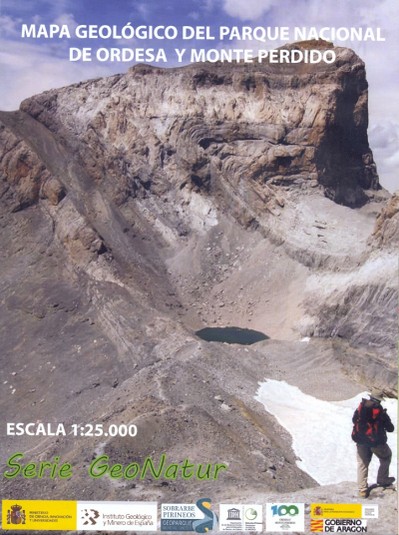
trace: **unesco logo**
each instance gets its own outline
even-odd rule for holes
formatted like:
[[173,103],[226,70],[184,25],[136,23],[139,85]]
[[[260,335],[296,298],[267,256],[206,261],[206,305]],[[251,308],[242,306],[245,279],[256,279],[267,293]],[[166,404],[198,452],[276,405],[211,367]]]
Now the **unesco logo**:
[[284,516],[288,516],[292,517],[298,515],[299,513],[299,508],[295,505],[290,505],[282,504],[280,505],[275,505],[271,507],[272,512],[274,517],[276,515],[281,517]]

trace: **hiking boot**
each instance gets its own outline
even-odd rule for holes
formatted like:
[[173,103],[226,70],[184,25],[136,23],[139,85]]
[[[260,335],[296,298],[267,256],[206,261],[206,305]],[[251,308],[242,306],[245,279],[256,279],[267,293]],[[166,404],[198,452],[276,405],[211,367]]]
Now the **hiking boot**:
[[386,481],[382,482],[378,482],[377,480],[377,484],[383,487],[387,487],[391,485],[395,482],[395,477],[388,477]]
[[368,488],[367,490],[360,490],[358,494],[359,494],[359,497],[364,498],[368,498],[369,494]]

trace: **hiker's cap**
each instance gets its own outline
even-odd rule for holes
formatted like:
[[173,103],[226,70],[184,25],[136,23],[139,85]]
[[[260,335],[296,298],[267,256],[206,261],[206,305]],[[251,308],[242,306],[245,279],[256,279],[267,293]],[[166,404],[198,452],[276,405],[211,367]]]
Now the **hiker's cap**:
[[370,399],[373,399],[380,402],[384,399],[384,392],[379,390],[371,390],[370,394],[369,395]]

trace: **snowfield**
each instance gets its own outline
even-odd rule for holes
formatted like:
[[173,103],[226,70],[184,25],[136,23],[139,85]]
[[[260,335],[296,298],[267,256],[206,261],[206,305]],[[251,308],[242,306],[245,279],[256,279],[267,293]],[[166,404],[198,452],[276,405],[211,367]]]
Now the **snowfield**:
[[[297,465],[306,472],[321,485],[335,484],[346,481],[356,481],[356,446],[351,437],[353,413],[363,397],[369,398],[367,392],[360,393],[354,398],[342,401],[332,402],[323,401],[302,392],[298,387],[290,385],[284,381],[268,380],[260,384],[255,399],[263,404],[267,412],[275,416],[279,423],[291,434],[293,442],[293,448],[298,458]],[[393,453],[390,475],[397,476],[397,399],[388,399],[382,402],[395,426],[395,432],[388,434],[388,443]],[[379,462],[374,455],[369,470],[369,484],[375,483]]]

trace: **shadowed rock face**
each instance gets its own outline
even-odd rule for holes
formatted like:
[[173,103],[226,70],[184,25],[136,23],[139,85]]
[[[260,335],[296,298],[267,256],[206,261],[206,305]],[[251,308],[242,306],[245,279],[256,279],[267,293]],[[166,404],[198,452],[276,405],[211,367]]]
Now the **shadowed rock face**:
[[[337,48],[338,60],[334,66],[194,65],[180,69],[163,70],[140,65],[119,76],[86,82],[36,96],[23,102],[19,112],[0,114],[0,301],[1,365],[7,387],[5,410],[9,421],[47,421],[137,423],[140,432],[136,440],[74,441],[68,438],[54,445],[49,439],[33,444],[42,455],[66,454],[78,465],[90,463],[92,452],[100,450],[128,462],[167,451],[172,461],[188,456],[194,461],[227,461],[231,467],[219,485],[177,482],[164,485],[147,481],[118,488],[118,499],[193,496],[220,489],[225,499],[243,480],[242,497],[255,489],[287,490],[314,485],[312,479],[297,469],[289,438],[254,399],[258,383],[268,376],[293,381],[300,376],[281,364],[282,353],[312,372],[300,386],[315,390],[313,366],[317,362],[330,372],[320,395],[335,395],[350,396],[367,384],[396,393],[395,339],[396,267],[393,231],[397,209],[383,205],[389,195],[380,188],[367,137],[367,86],[363,62],[350,50]],[[205,326],[224,327],[233,325],[265,332],[271,339],[245,349],[200,341],[194,333]],[[85,489],[86,499],[113,496],[114,489],[109,480],[92,482],[78,473],[71,482],[59,482],[56,492],[65,497]],[[13,453],[16,443],[9,436],[2,441],[2,455]],[[12,481],[8,488],[25,492],[34,482]],[[20,450],[32,448],[32,439],[24,437],[19,443]],[[44,482],[40,492],[46,498],[53,482]],[[298,341],[303,335],[315,339],[308,345]],[[375,238],[369,242],[380,211]]]

